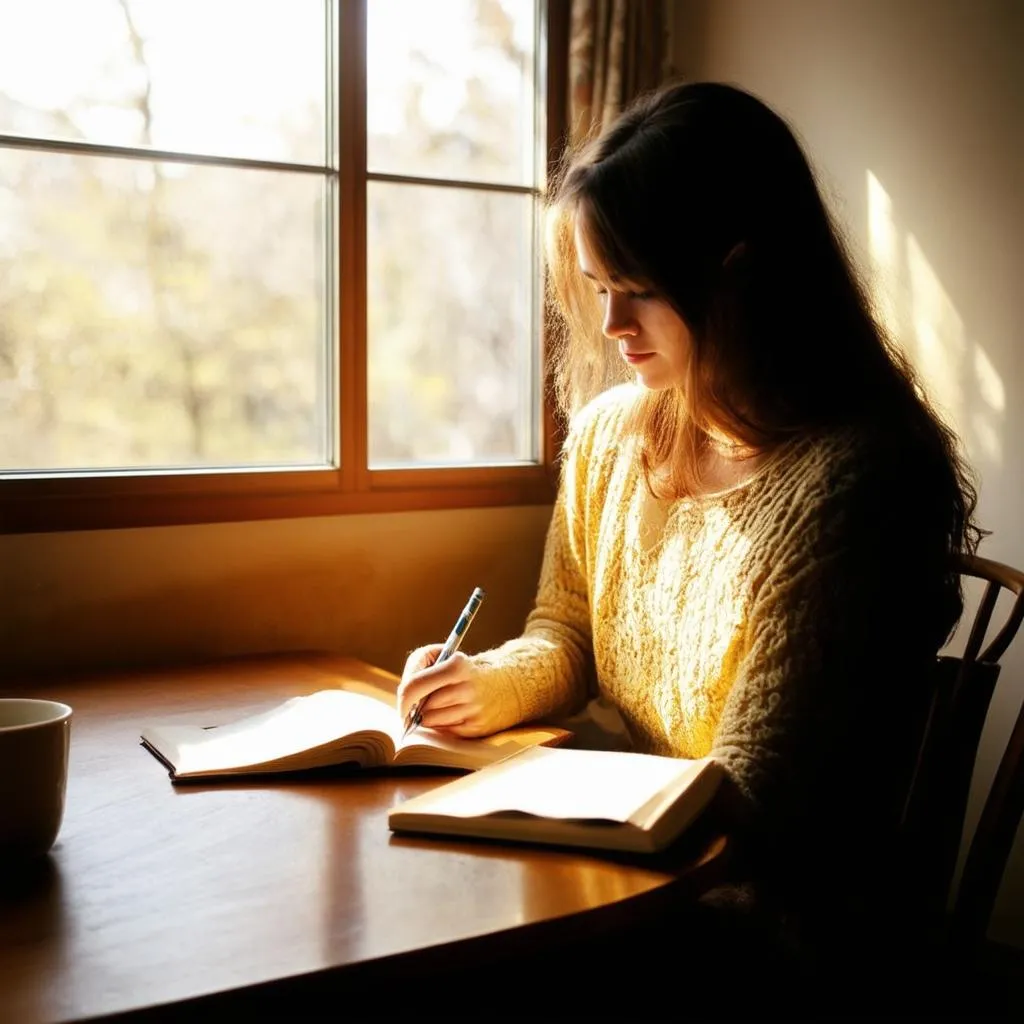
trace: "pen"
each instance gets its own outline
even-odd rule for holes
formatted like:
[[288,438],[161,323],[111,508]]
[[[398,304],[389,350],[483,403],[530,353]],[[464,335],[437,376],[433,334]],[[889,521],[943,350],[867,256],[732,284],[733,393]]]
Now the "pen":
[[[476,586],[437,658],[433,664],[439,664],[452,656],[458,649],[485,595],[484,589]],[[422,720],[422,708],[423,700],[414,705],[407,716],[402,737],[403,741],[409,732],[420,724]]]

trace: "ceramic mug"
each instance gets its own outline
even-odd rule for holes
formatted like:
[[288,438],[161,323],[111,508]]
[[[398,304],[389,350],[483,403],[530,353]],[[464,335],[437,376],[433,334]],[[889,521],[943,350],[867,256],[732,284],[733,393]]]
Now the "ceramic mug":
[[48,852],[55,842],[63,820],[67,781],[72,709],[68,705],[51,700],[28,698],[2,698],[0,702],[0,860],[38,857]]

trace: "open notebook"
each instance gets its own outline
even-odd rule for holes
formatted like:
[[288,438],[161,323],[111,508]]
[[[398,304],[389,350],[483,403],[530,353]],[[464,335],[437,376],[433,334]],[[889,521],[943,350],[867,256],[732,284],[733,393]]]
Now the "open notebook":
[[204,780],[248,774],[298,771],[344,764],[366,767],[415,766],[475,770],[535,745],[564,743],[572,734],[556,727],[522,726],[481,739],[463,739],[420,727],[401,742],[403,724],[394,706],[371,696],[340,689],[329,689],[290,699],[269,710],[213,727],[190,724],[156,723],[143,729],[141,743],[167,766],[173,781]]
[[397,805],[388,815],[392,831],[559,844],[652,853],[664,849],[683,833],[712,800],[725,773],[719,762],[707,758],[691,760],[620,751],[536,748],[525,750],[466,777],[450,781]]

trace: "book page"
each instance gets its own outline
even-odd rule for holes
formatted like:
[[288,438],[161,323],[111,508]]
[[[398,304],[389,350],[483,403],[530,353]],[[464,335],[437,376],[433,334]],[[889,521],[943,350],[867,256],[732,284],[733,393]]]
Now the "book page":
[[571,737],[571,733],[558,727],[525,725],[513,727],[492,735],[476,738],[463,738],[441,731],[419,727],[400,744],[394,763],[404,765],[426,765],[478,769],[511,756],[525,748],[536,745],[557,746]]
[[141,736],[171,761],[179,773],[226,770],[251,766],[295,755],[359,732],[376,731],[392,736],[397,726],[397,712],[371,697],[335,689],[293,698],[272,709],[226,724],[206,729],[196,726],[158,726],[144,730]]
[[534,747],[457,781],[415,798],[416,813],[471,817],[512,811],[550,818],[626,822],[655,795],[691,769],[693,761],[628,752],[583,750]]
[[401,744],[396,762],[408,765],[418,764],[447,765],[458,767],[478,768],[491,763],[522,749],[523,743],[495,736],[478,739],[463,738],[426,728],[420,727]]

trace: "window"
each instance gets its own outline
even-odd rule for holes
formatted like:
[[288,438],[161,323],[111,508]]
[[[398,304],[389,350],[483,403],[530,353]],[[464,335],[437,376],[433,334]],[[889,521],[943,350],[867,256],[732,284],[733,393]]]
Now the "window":
[[531,0],[38,0],[0,0],[0,530],[70,529],[551,500],[552,429],[544,401],[539,220],[545,165],[562,128],[553,96],[563,96],[564,4]]

